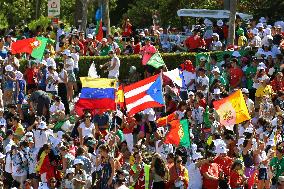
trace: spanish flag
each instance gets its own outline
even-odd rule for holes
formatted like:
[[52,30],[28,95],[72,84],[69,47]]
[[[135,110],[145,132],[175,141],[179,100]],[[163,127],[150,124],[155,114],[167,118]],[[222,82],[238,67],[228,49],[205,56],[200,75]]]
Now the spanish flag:
[[82,88],[81,93],[79,99],[76,103],[75,106],[75,110],[78,115],[81,116],[84,114],[84,110],[88,110],[92,112],[96,110],[97,109],[102,109],[106,110],[107,109],[114,110],[116,109],[115,102],[115,93],[116,79],[98,78],[81,77],[80,79],[82,84]]
[[167,116],[163,117],[162,117],[157,120],[156,121],[158,127],[165,126],[166,126],[166,124],[178,118],[178,117],[175,112]]
[[214,107],[218,114],[220,118],[220,123],[225,126],[231,125],[238,124],[244,121],[251,119],[251,118],[248,111],[245,100],[241,91],[242,90],[238,90],[227,97],[220,100],[216,101],[213,102]]

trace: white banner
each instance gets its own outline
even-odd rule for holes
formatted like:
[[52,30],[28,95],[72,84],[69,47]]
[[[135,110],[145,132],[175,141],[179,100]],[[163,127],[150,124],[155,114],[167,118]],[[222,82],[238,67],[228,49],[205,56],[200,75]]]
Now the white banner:
[[[230,11],[226,10],[217,10],[199,9],[181,9],[177,11],[177,15],[180,16],[196,17],[211,18],[222,19],[231,17],[230,16]],[[253,17],[254,16],[246,14],[240,13],[236,13],[243,19],[252,19]]]
[[48,17],[53,18],[59,18],[60,16],[60,0],[48,0]]

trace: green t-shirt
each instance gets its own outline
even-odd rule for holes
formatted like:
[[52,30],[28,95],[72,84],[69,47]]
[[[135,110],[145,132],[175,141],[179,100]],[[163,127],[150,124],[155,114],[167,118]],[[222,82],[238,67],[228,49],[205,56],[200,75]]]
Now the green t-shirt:
[[253,66],[251,66],[247,68],[245,72],[246,78],[246,85],[247,89],[252,89],[253,87],[253,79],[257,71],[257,67]]
[[108,44],[107,46],[102,47],[100,52],[100,56],[107,56],[109,51],[111,50],[111,48]]
[[270,165],[272,168],[273,177],[279,178],[277,177],[281,176],[284,172],[284,158],[283,158],[279,160],[277,157],[273,157],[270,162]]
[[218,78],[214,78],[214,77],[211,73],[209,80],[209,82],[210,86],[211,86],[214,80],[217,79],[221,82],[221,84],[225,86],[226,87],[228,83],[224,78],[225,77],[219,76]]

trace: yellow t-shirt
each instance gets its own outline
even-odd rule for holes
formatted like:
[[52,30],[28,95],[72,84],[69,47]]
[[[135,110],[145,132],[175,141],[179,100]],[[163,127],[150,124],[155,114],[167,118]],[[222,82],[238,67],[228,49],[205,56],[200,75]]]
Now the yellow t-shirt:
[[267,86],[260,85],[258,89],[256,91],[255,96],[258,97],[262,98],[263,96],[268,95],[270,98],[273,93],[273,90],[271,85],[265,85]]

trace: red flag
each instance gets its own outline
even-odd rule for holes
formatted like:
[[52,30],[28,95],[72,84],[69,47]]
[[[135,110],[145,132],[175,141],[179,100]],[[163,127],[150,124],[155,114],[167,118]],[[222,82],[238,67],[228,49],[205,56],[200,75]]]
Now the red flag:
[[102,21],[103,20],[100,20],[98,30],[97,31],[96,38],[98,41],[102,41],[103,37]]
[[175,114],[175,112],[167,116],[159,118],[156,122],[158,127],[164,126],[168,123],[176,119],[177,119],[178,116]]
[[12,54],[25,53],[29,53],[30,55],[35,47],[34,42],[37,41],[36,38],[27,38],[29,39],[17,40],[16,42],[12,43],[11,48],[11,49]]

